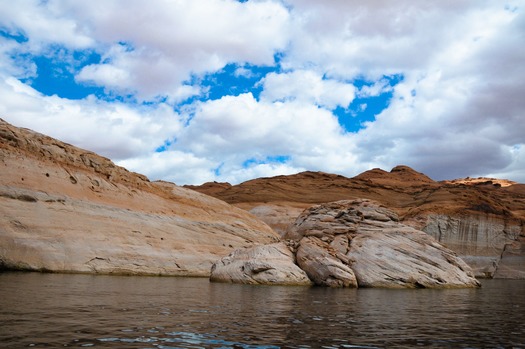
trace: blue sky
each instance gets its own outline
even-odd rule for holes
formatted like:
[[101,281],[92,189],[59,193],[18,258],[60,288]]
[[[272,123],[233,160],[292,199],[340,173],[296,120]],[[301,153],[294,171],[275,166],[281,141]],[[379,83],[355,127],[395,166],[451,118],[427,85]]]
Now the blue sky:
[[72,99],[80,99],[85,98],[90,95],[95,95],[100,98],[107,98],[109,97],[105,92],[103,87],[93,86],[83,83],[77,83],[75,80],[75,74],[83,67],[90,64],[96,64],[100,62],[100,56],[96,52],[88,51],[67,52],[67,48],[61,47],[56,47],[55,50],[45,55],[33,55],[21,54],[20,56],[14,55],[13,59],[20,60],[24,59],[29,60],[34,64],[37,75],[20,80],[44,95],[49,96],[56,95],[63,98]]
[[90,2],[25,0],[14,3],[0,0],[0,81],[1,117],[17,126],[28,127],[111,158],[118,164],[156,179],[165,179],[181,184],[196,184],[214,180],[236,183],[258,177],[317,170],[351,176],[377,166],[386,170],[403,163],[438,180],[470,176],[504,177],[525,183],[525,123],[523,94],[525,74],[522,39],[525,28],[523,1],[434,3],[429,6],[411,1],[362,3],[358,1],[339,2],[206,0],[207,7],[192,2],[128,1],[110,0],[95,4]]
[[[20,52],[13,55],[13,60],[29,60],[34,64],[37,75],[20,80],[44,95],[49,96],[56,95],[62,98],[73,99],[81,99],[93,95],[100,99],[109,101],[116,100],[135,102],[132,93],[124,93],[108,90],[90,83],[76,81],[75,76],[86,66],[102,63],[102,56],[95,51],[90,50],[70,51],[65,47],[53,47],[44,55],[30,55]],[[197,101],[217,100],[225,96],[237,96],[244,93],[251,93],[257,100],[263,88],[260,82],[268,73],[282,73],[278,55],[275,55],[275,64],[264,66],[230,63],[218,71],[200,76],[194,76],[184,83],[188,85],[198,85],[203,89],[202,93],[193,96],[174,105],[176,111]],[[372,96],[357,96],[349,105],[339,106],[331,110],[338,119],[340,125],[345,132],[357,132],[364,127],[364,123],[374,121],[376,116],[388,106],[393,94],[393,87],[403,79],[401,74],[381,77],[385,82],[384,91]],[[357,76],[354,80],[346,82],[360,89],[374,85],[374,82]],[[14,36],[2,31],[0,35],[18,42],[25,42],[29,39],[21,34]],[[166,143],[156,150],[161,151],[165,149]],[[151,101],[142,101],[146,104]]]

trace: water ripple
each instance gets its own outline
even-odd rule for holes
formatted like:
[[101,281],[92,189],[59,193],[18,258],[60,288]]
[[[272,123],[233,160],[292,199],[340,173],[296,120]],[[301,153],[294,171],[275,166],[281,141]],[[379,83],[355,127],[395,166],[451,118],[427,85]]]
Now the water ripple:
[[525,280],[484,280],[482,289],[446,290],[395,290],[375,289],[349,290],[308,287],[273,287],[221,284],[210,284],[206,279],[102,276],[19,273],[0,273],[0,348],[52,347],[138,348],[142,349],[169,348],[265,348],[309,349],[418,347],[481,348],[525,348],[525,299],[523,295]]

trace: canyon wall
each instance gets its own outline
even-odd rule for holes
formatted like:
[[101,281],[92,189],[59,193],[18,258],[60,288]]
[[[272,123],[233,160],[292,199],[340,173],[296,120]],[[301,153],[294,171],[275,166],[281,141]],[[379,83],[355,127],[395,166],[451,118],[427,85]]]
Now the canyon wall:
[[513,219],[508,219],[492,214],[466,214],[455,216],[436,214],[428,214],[425,226],[421,229],[453,250],[472,267],[477,277],[500,278],[525,278],[525,258],[523,240],[523,222]]
[[303,211],[313,205],[341,200],[371,199],[394,211],[402,223],[423,231],[457,253],[472,267],[477,277],[511,278],[525,278],[525,185],[502,180],[480,178],[438,182],[406,166],[397,166],[389,172],[378,169],[367,171],[353,178],[319,172],[305,172],[294,175],[255,179],[233,186],[227,183],[213,183],[185,188],[163,181],[150,182],[145,176],[131,172],[98,155],[26,129],[17,128],[0,119],[0,269],[41,270],[71,272],[208,276],[213,263],[236,249],[274,243],[280,240]]

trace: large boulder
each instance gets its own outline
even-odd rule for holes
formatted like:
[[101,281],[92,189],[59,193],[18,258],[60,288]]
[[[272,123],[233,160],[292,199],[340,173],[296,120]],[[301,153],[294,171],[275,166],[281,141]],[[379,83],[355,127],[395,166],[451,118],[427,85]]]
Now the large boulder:
[[311,285],[312,283],[304,271],[299,268],[294,262],[295,258],[292,252],[285,243],[281,242],[268,245],[263,245],[245,249],[240,249],[236,250],[229,255],[214,263],[211,270],[210,280],[217,282],[224,282],[248,284],[288,285]]
[[[423,232],[399,223],[395,213],[370,200],[359,199],[340,201],[314,206],[304,211],[299,217],[286,236],[299,244],[297,261],[304,259],[304,246],[308,246],[308,259],[317,262],[301,265],[316,284],[334,286],[385,287],[404,287],[408,288],[427,287],[475,287],[479,286],[469,266],[465,263],[452,251],[439,244],[436,240]],[[354,275],[357,283],[344,282]]]
[[469,266],[464,262],[453,252],[437,242],[427,234],[409,227],[402,227],[386,228],[379,234],[375,232],[362,232],[353,238],[347,256],[352,262],[352,267],[361,287],[420,287],[424,288],[445,287],[460,287],[477,285]]
[[313,282],[317,285],[333,287],[357,287],[357,281],[353,271],[348,265],[342,261],[347,259],[339,254],[327,243],[315,237],[306,237],[301,239],[299,247],[297,251],[297,264],[303,269]]
[[400,223],[396,214],[374,201],[363,199],[339,201],[313,206],[305,210],[289,228],[284,237],[287,241],[287,246],[283,243],[236,251],[214,265],[212,272],[212,281],[224,281],[242,283],[254,283],[277,284],[296,283],[297,269],[291,264],[295,261],[314,285],[336,287],[436,288],[479,287],[479,283],[475,278],[470,267],[453,252],[442,245],[426,233]]

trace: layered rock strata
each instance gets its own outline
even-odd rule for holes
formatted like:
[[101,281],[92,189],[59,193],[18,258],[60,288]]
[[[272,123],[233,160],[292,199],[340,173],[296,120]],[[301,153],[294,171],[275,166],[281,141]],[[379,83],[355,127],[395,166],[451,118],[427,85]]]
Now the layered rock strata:
[[35,270],[39,271],[163,275],[209,276],[212,263],[235,249],[276,242],[279,237],[272,229],[249,213],[217,199],[165,182],[151,182],[144,176],[129,171],[98,155],[26,129],[17,128],[0,119],[0,269]]
[[[479,283],[474,277],[471,268],[452,251],[446,248],[426,233],[400,223],[395,213],[370,200],[357,199],[340,201],[313,206],[302,213],[284,236],[294,254],[297,265],[305,272],[314,284],[335,287],[445,288],[450,287],[478,287]],[[236,255],[230,255],[214,265],[212,274],[213,280],[237,282],[251,278],[250,273],[243,275],[235,274],[235,278],[224,269],[228,266],[235,264]],[[277,269],[278,264],[272,268]]]
[[[426,216],[426,224],[422,229],[437,240],[458,253],[460,257],[472,267],[477,277],[490,278],[515,278],[520,275],[525,276],[525,254],[518,252],[525,247],[522,243],[522,227],[516,220],[504,219],[494,214],[471,213],[455,216],[436,214],[430,214]],[[512,258],[516,260],[521,259],[522,263],[514,263],[507,261],[511,256],[505,253],[512,246],[517,246],[517,252]],[[507,264],[508,267],[499,268]]]

